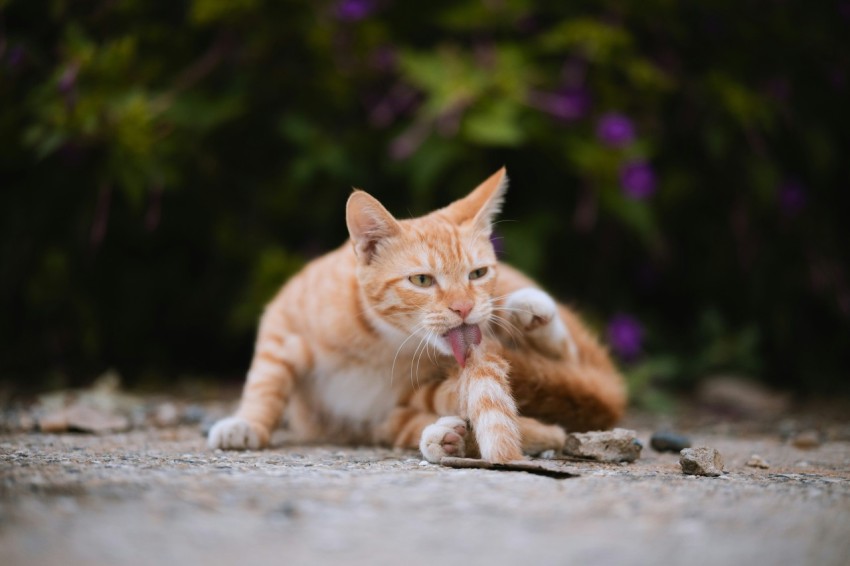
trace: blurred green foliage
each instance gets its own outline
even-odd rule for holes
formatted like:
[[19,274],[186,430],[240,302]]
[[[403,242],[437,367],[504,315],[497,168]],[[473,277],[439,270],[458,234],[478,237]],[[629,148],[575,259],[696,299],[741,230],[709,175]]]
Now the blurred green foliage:
[[[0,2],[0,168],[2,172],[0,377],[17,383],[82,382],[110,365],[133,377],[187,373],[238,375],[248,365],[256,318],[279,284],[308,260],[345,240],[343,206],[351,185],[368,189],[399,215],[424,213],[462,195],[503,163],[513,182],[497,243],[507,259],[541,280],[553,293],[580,307],[622,358],[638,395],[658,384],[684,387],[713,372],[740,372],[804,391],[847,390],[850,335],[849,211],[850,197],[850,52],[845,48],[850,6],[844,1],[733,2],[462,0],[436,0],[424,6],[390,0],[291,1],[281,0],[187,0],[170,2],[70,0],[4,0]],[[621,329],[611,320],[618,313],[629,314]]]

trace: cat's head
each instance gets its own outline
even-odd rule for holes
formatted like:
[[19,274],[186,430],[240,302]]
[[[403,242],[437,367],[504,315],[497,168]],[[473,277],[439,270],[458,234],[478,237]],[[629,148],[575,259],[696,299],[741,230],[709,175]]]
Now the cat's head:
[[463,366],[467,348],[481,341],[481,332],[487,329],[492,312],[498,265],[491,239],[493,217],[499,212],[507,185],[506,171],[502,168],[462,199],[423,217],[398,221],[373,197],[362,191],[355,191],[348,200],[346,214],[347,224],[358,262],[358,278],[369,313],[385,332],[403,339],[415,334],[414,344],[424,340],[443,354],[454,355]]

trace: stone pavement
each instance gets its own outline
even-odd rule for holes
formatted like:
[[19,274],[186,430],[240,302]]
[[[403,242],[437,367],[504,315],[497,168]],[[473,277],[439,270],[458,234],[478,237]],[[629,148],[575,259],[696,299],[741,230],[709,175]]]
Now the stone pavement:
[[[580,477],[556,479],[526,473],[449,468],[423,463],[418,454],[384,449],[280,445],[264,452],[211,452],[196,427],[181,426],[103,435],[20,433],[0,435],[0,562],[5,565],[242,564],[558,564],[605,565],[686,564],[690,566],[744,564],[847,566],[850,562],[850,441],[842,437],[804,450],[768,431],[748,432],[706,427],[688,431],[695,444],[713,446],[724,455],[726,473],[718,478],[683,476],[676,454],[658,454],[648,447],[649,429],[637,429],[645,447],[641,458],[632,464],[563,463]],[[770,464],[768,470],[745,465],[755,452]]]

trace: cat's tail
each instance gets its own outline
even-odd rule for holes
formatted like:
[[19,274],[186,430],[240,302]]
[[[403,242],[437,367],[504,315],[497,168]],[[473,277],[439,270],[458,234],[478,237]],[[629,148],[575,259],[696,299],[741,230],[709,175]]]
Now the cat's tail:
[[506,349],[505,355],[512,364],[511,388],[521,415],[539,419],[545,423],[561,425],[567,431],[601,430],[611,428],[623,417],[627,403],[627,395],[624,380],[614,367],[608,364],[594,364],[581,361],[551,360],[538,356],[519,356]]

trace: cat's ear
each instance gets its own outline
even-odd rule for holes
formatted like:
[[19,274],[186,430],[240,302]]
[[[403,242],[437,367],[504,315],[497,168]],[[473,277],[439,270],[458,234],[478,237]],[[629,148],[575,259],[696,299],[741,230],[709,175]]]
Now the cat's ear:
[[366,264],[370,263],[381,240],[395,236],[400,232],[401,227],[396,219],[382,206],[378,200],[363,191],[355,190],[348,199],[346,207],[346,219],[348,230],[358,258]]
[[495,217],[501,210],[508,184],[506,169],[502,167],[477,187],[468,195],[448,206],[445,211],[454,222],[458,224],[472,223],[474,229],[487,236],[492,233],[492,223]]

